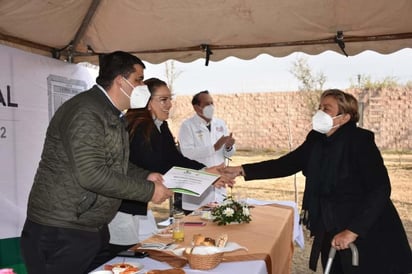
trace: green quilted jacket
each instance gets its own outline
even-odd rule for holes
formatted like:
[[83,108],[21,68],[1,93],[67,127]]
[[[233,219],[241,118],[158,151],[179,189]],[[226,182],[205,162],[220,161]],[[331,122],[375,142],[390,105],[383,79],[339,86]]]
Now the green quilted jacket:
[[147,202],[151,199],[154,191],[154,184],[146,179],[150,172],[137,167],[129,162],[129,144],[128,135],[123,121],[120,117],[121,112],[113,106],[102,90],[95,86],[89,90],[75,96],[66,102],[57,110],[50,123],[48,128],[41,158],[30,194],[28,203],[27,218],[32,221],[44,225],[93,231],[97,230],[104,225],[109,223],[116,213],[120,205],[122,199],[126,199]]

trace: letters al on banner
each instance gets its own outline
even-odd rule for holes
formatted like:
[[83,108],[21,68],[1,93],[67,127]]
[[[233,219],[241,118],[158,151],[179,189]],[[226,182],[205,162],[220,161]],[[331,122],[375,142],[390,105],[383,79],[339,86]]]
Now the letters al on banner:
[[32,185],[35,172],[39,162],[46,131],[49,121],[54,112],[64,101],[78,93],[90,88],[94,83],[98,71],[80,65],[66,63],[62,61],[29,53],[16,49],[0,45],[0,171],[0,214],[1,218],[0,227],[0,239],[19,237],[26,216],[27,202],[28,195]]

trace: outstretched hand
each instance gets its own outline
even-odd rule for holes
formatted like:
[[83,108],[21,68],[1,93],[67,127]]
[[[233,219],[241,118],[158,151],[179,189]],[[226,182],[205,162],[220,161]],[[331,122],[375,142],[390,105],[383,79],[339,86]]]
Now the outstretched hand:
[[237,176],[244,175],[244,172],[242,166],[229,166],[231,167],[226,167],[222,170],[222,174],[223,174],[228,177],[233,179],[237,177]]
[[220,175],[224,174],[222,173],[225,165],[223,164],[225,163],[221,163],[221,164],[214,166],[206,168],[205,169],[206,172],[215,174]]
[[224,163],[219,164],[221,165],[212,166],[214,167],[205,168],[205,172],[206,171],[210,173],[221,175],[218,179],[218,180],[214,182],[213,186],[217,188],[225,187],[227,186],[232,187],[235,183],[234,177],[227,176],[224,172],[224,167],[225,167]]

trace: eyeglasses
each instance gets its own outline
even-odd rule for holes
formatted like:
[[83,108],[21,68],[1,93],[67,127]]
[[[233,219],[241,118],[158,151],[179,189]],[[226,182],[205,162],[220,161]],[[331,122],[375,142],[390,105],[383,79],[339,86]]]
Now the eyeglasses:
[[174,99],[174,95],[169,96],[157,95],[153,95],[150,97],[152,97],[151,99],[156,101],[157,102],[158,102],[163,105],[164,105],[168,102],[170,102]]

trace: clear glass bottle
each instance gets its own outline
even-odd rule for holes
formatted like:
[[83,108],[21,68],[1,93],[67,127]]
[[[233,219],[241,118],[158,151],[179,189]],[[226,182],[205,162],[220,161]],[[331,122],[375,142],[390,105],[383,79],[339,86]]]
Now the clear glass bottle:
[[176,213],[172,216],[174,217],[173,224],[173,240],[176,242],[183,242],[184,240],[184,224],[183,220],[184,214],[180,212],[181,213]]

